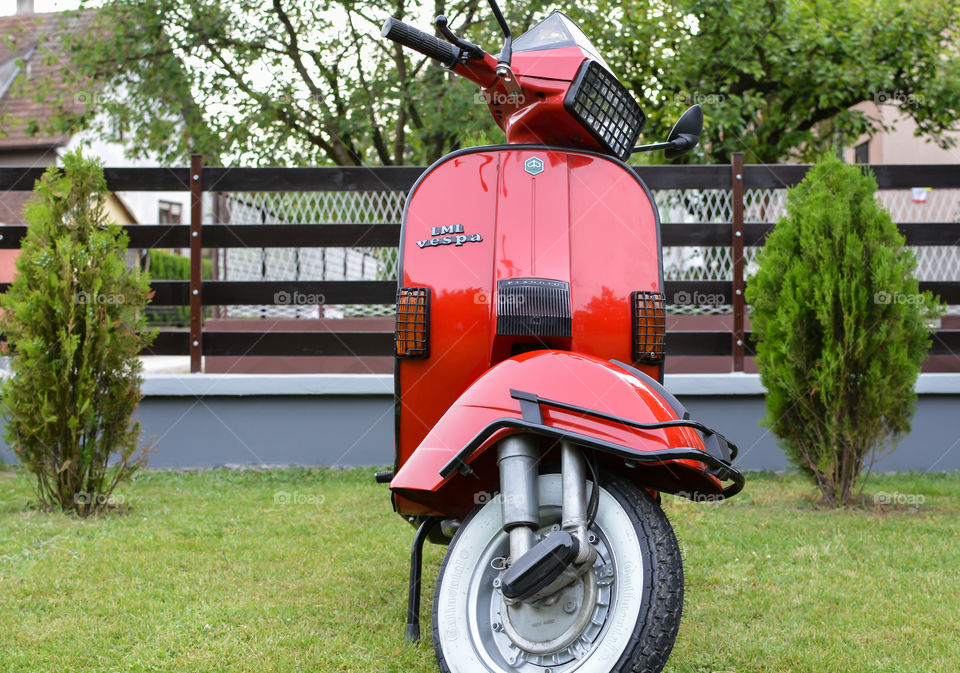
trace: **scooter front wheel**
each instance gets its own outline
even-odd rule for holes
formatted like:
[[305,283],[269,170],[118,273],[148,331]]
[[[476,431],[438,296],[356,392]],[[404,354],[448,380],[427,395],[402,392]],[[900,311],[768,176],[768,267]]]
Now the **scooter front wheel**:
[[[675,641],[682,610],[683,588],[682,561],[674,533],[664,513],[646,491],[623,479],[612,477],[601,480],[598,513],[589,535],[598,552],[594,565],[578,581],[536,604],[508,603],[499,592],[499,579],[509,548],[509,537],[502,529],[501,506],[497,497],[473,511],[452,540],[441,567],[434,598],[433,639],[439,667],[445,673],[566,673],[608,673],[612,672],[657,673],[663,669]],[[540,535],[558,529],[561,520],[562,486],[560,474],[539,475]]]

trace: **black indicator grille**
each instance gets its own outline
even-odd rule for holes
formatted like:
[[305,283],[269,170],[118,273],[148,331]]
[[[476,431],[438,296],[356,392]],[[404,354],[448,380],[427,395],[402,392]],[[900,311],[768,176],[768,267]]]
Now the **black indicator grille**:
[[661,292],[641,291],[636,291],[631,294],[632,334],[632,358],[634,362],[640,362],[650,364],[658,364],[664,361],[665,343],[665,311],[664,296]]
[[569,284],[565,281],[531,278],[517,278],[498,281],[497,304],[497,333],[501,335],[556,337],[570,337],[572,332]]
[[399,289],[396,310],[395,347],[397,357],[412,358],[426,358],[429,354],[429,288],[423,287],[404,287]]
[[607,151],[623,160],[629,157],[645,122],[645,116],[629,92],[614,76],[596,61],[586,60],[581,66],[564,102],[565,109],[598,140]]

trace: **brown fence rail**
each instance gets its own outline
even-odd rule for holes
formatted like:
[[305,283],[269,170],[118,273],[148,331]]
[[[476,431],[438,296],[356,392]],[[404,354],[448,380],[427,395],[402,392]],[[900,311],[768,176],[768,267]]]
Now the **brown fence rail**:
[[[189,248],[191,252],[191,279],[187,281],[153,281],[154,304],[162,306],[190,306],[190,328],[161,331],[148,353],[160,355],[191,355],[191,371],[200,371],[202,356],[293,355],[328,356],[381,356],[393,353],[392,332],[278,332],[202,331],[204,306],[277,304],[276,296],[296,292],[323,295],[328,304],[392,304],[395,299],[395,281],[201,281],[201,256],[203,248],[389,247],[399,245],[400,223],[202,224],[201,197],[203,192],[409,191],[424,169],[420,167],[256,168],[203,167],[199,156],[193,156],[190,168],[106,168],[107,187],[113,191],[189,191],[193,195],[190,225],[125,225],[132,249]],[[745,330],[743,246],[761,246],[773,224],[744,221],[743,194],[745,189],[778,189],[796,185],[810,168],[804,165],[743,165],[743,154],[735,154],[730,165],[636,167],[636,171],[651,189],[709,189],[732,190],[732,222],[662,225],[663,246],[731,246],[734,261],[732,281],[666,281],[664,291],[669,298],[680,292],[720,295],[733,312],[733,331],[672,331],[667,334],[667,354],[677,355],[729,356],[735,371],[742,371],[744,356],[752,353],[753,335]],[[920,184],[932,188],[960,188],[960,165],[870,165],[881,189],[907,189]],[[899,223],[908,246],[956,246],[960,240],[960,223]],[[43,169],[0,167],[0,191],[30,191]],[[921,281],[920,290],[929,289],[949,304],[960,304],[960,281]],[[960,353],[960,330],[939,330],[934,337],[931,354]],[[17,249],[26,231],[26,226],[0,226],[0,249]]]

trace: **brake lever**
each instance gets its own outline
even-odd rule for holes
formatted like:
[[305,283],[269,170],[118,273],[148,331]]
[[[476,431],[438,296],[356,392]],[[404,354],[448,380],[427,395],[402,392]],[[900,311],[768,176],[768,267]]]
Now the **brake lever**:
[[466,54],[469,59],[476,60],[483,59],[485,55],[484,50],[478,46],[457,36],[448,26],[447,18],[443,15],[438,15],[435,20],[435,24],[440,33],[452,44],[461,49],[461,55]]

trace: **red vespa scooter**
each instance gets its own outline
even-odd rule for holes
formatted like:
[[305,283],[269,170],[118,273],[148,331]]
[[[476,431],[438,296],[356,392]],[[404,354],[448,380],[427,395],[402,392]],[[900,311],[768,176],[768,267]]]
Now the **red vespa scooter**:
[[696,422],[662,385],[665,318],[658,212],[646,186],[623,161],[634,151],[660,149],[675,157],[697,144],[703,115],[696,105],[684,114],[665,143],[634,148],[645,118],[577,25],[557,11],[514,41],[495,0],[489,2],[506,39],[498,59],[453,34],[442,16],[435,21],[446,42],[390,17],[382,35],[426,55],[480,86],[509,144],[456,151],[429,167],[410,192],[403,219],[396,331],[396,469],[376,476],[390,484],[394,509],[418,527],[412,552],[407,637],[419,639],[420,560],[425,538],[449,545],[435,588],[432,636],[440,670],[455,673],[661,671],[673,646],[681,616],[683,589],[681,557],[674,534],[659,504],[661,492],[715,500],[738,494],[745,480],[731,465],[737,449],[718,433]]

